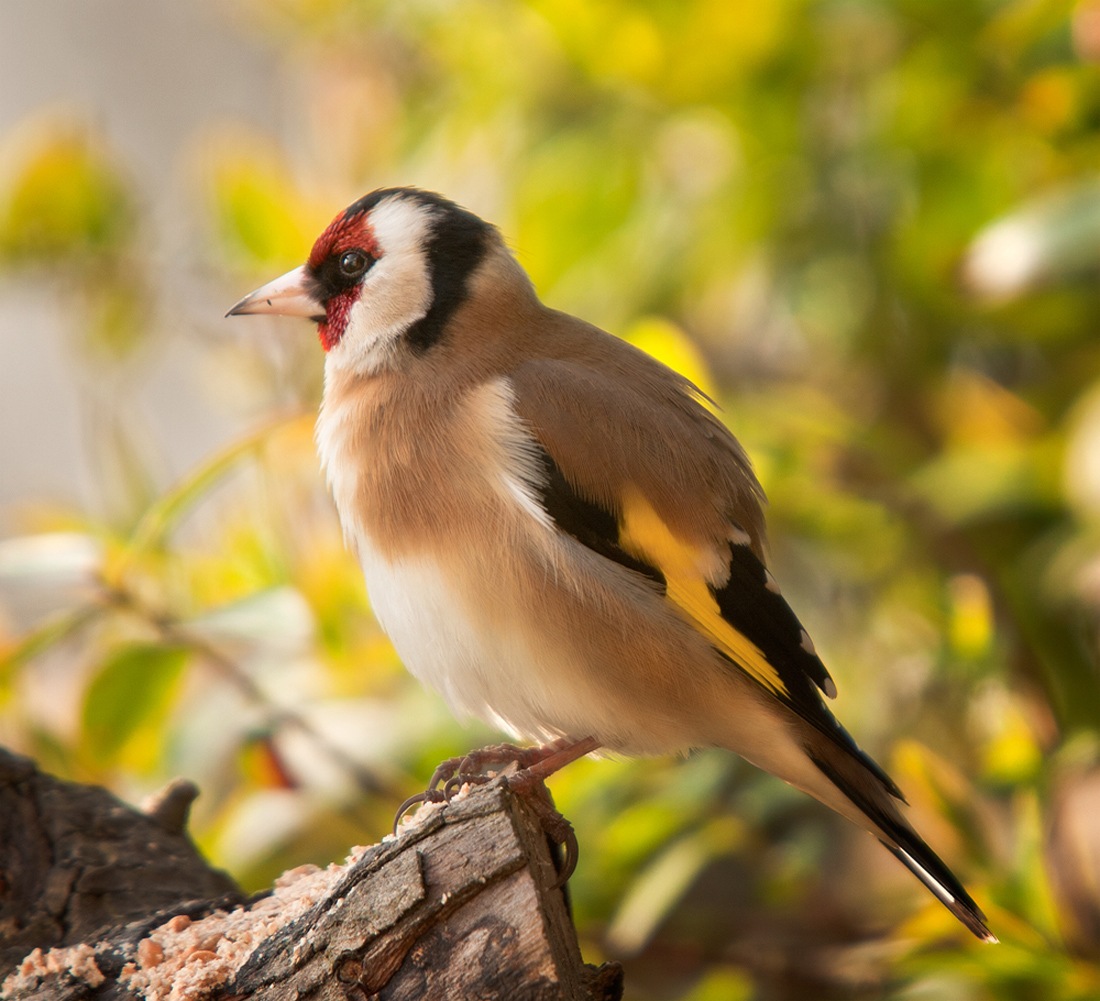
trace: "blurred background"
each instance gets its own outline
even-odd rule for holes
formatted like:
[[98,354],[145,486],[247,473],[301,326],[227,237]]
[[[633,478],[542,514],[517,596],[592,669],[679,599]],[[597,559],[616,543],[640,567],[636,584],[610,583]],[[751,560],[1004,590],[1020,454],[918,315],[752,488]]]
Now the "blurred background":
[[1100,1],[1086,0],[5,0],[0,6],[0,742],[68,778],[105,784],[134,804],[179,774],[201,785],[192,831],[209,858],[254,890],[292,864],[326,864],[386,833],[397,803],[422,787],[438,759],[497,738],[488,729],[461,726],[405,673],[376,625],[322,483],[311,439],[323,360],[311,326],[298,320],[220,318],[238,297],[299,262],[332,215],[374,186],[413,184],[441,191],[499,225],[546,301],[622,335],[692,377],[719,401],[769,492],[773,569],[839,684],[838,715],[906,790],[916,825],[973,890],[1003,944],[981,947],[872,838],[727,753],[703,752],[682,761],[581,761],[552,780],[554,795],[577,829],[583,854],[571,890],[586,960],[621,959],[631,1001],[1097,999],[1100,984]]

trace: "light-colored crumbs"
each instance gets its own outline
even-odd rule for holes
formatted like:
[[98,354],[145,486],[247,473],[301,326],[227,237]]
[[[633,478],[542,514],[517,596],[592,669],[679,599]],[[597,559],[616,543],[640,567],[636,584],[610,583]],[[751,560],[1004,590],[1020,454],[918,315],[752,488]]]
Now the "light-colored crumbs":
[[17,992],[35,987],[40,980],[52,974],[68,973],[96,988],[106,980],[95,961],[95,951],[92,946],[83,943],[72,947],[52,949],[45,953],[40,949],[33,950],[22,962],[15,972],[7,977],[0,988],[0,997],[12,996]]
[[163,949],[155,942],[151,939],[144,939],[139,943],[137,951],[138,959],[138,963],[142,969],[148,969],[159,965],[163,960],[164,956]]
[[[364,856],[366,847],[356,846],[343,865],[332,864],[325,870],[307,864],[283,873],[275,882],[273,893],[250,908],[216,912],[196,922],[184,915],[175,916],[137,944],[137,963],[126,964],[120,976],[121,985],[153,1001],[196,1001],[231,979],[261,943],[326,897],[348,870]],[[32,988],[47,975],[66,970],[96,987],[106,979],[95,964],[95,949],[84,944],[67,949],[55,949],[45,954],[36,948],[4,983],[0,999],[18,990]]]

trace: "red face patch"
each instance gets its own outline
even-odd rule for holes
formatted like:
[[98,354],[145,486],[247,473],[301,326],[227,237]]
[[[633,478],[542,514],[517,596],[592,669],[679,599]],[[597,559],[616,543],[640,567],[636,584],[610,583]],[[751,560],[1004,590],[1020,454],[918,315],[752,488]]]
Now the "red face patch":
[[338,344],[346,329],[352,306],[358,301],[361,287],[357,286],[328,300],[326,304],[326,316],[318,325],[318,335],[323,348],[326,353]]
[[340,212],[317,239],[310,253],[307,264],[309,270],[316,271],[327,258],[351,249],[362,249],[376,257],[380,256],[373,230],[369,223],[369,213],[360,212],[348,217],[346,212]]
[[[358,212],[349,216],[346,211],[340,213],[315,241],[307,262],[307,271],[318,277],[331,268],[341,255],[351,250],[362,250],[377,260],[381,255],[367,212]],[[362,284],[356,283],[339,291],[332,290],[325,302],[327,316],[319,323],[318,334],[323,348],[327,353],[339,342],[345,333],[351,309],[358,300]]]

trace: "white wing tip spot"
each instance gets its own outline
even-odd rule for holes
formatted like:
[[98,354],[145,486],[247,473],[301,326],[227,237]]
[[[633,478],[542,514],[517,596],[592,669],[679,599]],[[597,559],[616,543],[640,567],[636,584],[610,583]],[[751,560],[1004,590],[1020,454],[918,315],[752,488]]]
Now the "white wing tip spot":
[[811,656],[816,656],[816,649],[811,638],[806,630],[802,628],[800,643],[801,648]]
[[731,530],[730,535],[730,541],[734,544],[747,546],[751,545],[751,538],[748,533],[743,530],[738,526],[734,526]]
[[765,586],[767,590],[777,595],[781,594],[780,588],[776,580],[770,571],[765,570]]

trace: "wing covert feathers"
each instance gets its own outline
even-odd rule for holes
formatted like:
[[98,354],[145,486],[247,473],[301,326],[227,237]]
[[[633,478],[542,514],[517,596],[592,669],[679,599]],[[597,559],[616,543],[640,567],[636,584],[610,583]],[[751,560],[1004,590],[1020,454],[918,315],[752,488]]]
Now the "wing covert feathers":
[[[675,536],[640,492],[628,487],[617,516],[596,503],[579,498],[548,455],[554,473],[542,501],[560,528],[594,551],[657,582],[667,599],[686,620],[708,639],[718,653],[848,755],[856,759],[893,798],[904,799],[896,784],[857,744],[821,700],[817,687],[824,691],[833,683],[820,659],[805,648],[806,632],[780,595],[769,588],[769,578],[763,565],[746,544],[728,543],[712,548],[693,545]],[[582,524],[575,516],[582,508],[586,516]],[[712,582],[717,578],[726,581],[720,586]],[[565,521],[558,520],[563,511],[569,518]]]
[[545,456],[547,475],[540,500],[558,527],[594,551],[657,582],[676,609],[709,640],[723,657],[831,740],[860,759],[895,797],[902,798],[895,784],[858,746],[824,705],[817,691],[835,695],[835,685],[764,565],[763,496],[744,452],[728,430],[699,403],[691,383],[623,342],[600,333],[602,357],[581,357],[575,360],[538,359],[521,364],[511,375],[517,413],[527,422]]
[[509,375],[516,395],[516,408],[576,493],[617,514],[626,488],[632,485],[652,504],[673,532],[692,541],[725,539],[731,520],[742,527],[759,556],[764,552],[763,494],[742,449],[727,429],[694,399],[692,385],[649,357],[618,340],[614,349],[601,340],[596,344],[607,357],[575,360],[537,359],[522,363]]

